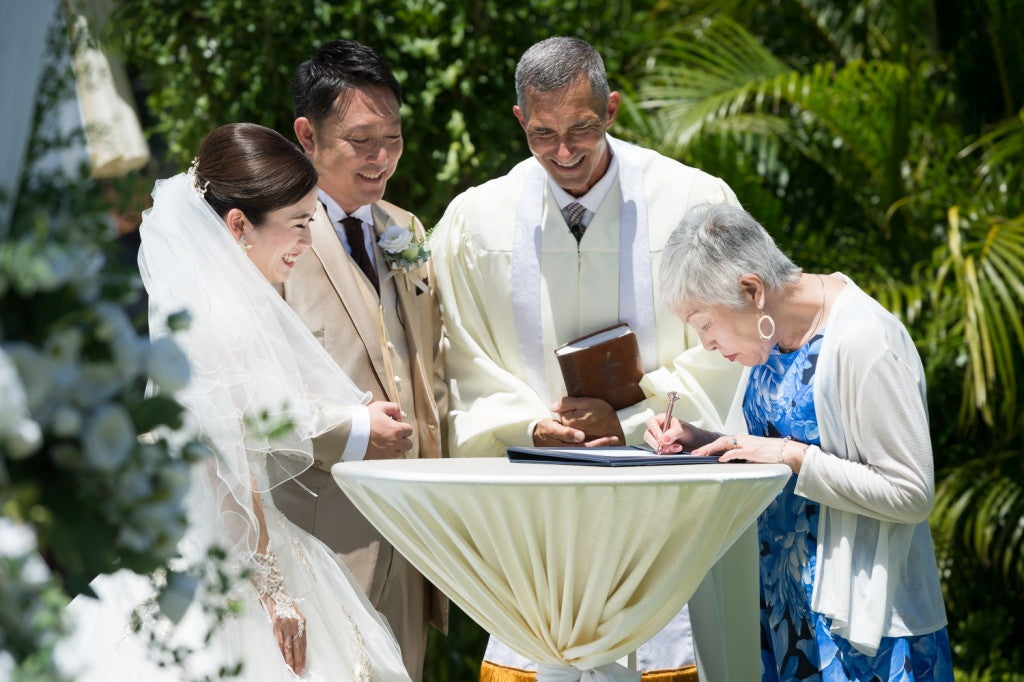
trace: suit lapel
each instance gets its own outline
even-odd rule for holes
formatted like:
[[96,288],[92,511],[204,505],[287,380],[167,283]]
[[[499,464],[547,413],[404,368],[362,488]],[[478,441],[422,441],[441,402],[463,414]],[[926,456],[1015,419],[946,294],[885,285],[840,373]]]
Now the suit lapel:
[[[410,275],[386,270],[390,267],[379,254],[378,260],[387,276],[382,278],[382,287],[390,286],[389,279],[393,280],[396,297],[396,313],[403,323],[408,354],[407,366],[413,385],[414,408],[419,430],[419,457],[439,456],[438,432],[436,428],[432,431],[426,426],[430,424],[437,425],[440,419],[433,398],[433,388],[430,375],[423,364],[423,359],[433,353],[433,349],[423,347],[425,342],[417,332],[420,322],[417,313],[416,289],[410,283]],[[389,214],[378,204],[373,204],[374,228],[379,237],[390,224],[396,224]],[[379,245],[374,247],[380,252]]]
[[373,241],[374,258],[378,268],[378,278],[382,286],[390,274],[389,270],[390,266],[383,256],[383,252],[378,243],[379,238],[391,223],[390,216],[377,203],[371,204],[371,212],[373,220],[372,228],[376,237]]
[[[383,355],[379,300],[366,278],[341,246],[337,235],[324,207],[318,204],[318,210],[310,224],[313,245],[312,249],[321,262],[367,352],[380,384],[388,394],[392,383],[388,379]],[[388,399],[395,400],[389,394]]]
[[[374,247],[379,270],[382,289],[386,286],[390,286],[389,280],[393,281],[396,298],[396,311],[399,319],[403,322],[410,351],[414,348],[416,339],[412,333],[413,326],[409,317],[412,310],[408,295],[408,280],[402,273],[391,271],[390,265],[384,258],[383,251],[374,239]],[[378,238],[394,222],[391,217],[380,205],[375,203],[372,207],[373,223],[374,230]]]

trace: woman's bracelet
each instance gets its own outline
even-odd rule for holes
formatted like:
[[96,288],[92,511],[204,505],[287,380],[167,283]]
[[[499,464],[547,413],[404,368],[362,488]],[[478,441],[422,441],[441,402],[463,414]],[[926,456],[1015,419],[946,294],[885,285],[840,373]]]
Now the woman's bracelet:
[[793,440],[792,436],[788,435],[782,438],[782,442],[777,456],[777,463],[788,464],[785,459],[784,454],[785,448],[789,441]]
[[790,436],[786,436],[781,439],[782,441],[777,457],[777,462],[788,465],[794,472],[799,473],[802,466],[802,459],[794,466],[792,462],[786,457],[785,452],[787,446],[791,441],[802,447],[801,453],[805,456],[809,445],[806,443],[796,441]]

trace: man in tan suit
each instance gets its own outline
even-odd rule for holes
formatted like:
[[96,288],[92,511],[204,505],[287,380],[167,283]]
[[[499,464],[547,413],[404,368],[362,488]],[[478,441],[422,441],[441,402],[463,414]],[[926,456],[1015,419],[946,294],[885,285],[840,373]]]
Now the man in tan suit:
[[274,491],[275,502],[288,518],[329,545],[351,570],[373,604],[387,618],[398,639],[412,680],[421,680],[428,621],[445,632],[448,606],[442,595],[381,537],[333,482],[329,468],[341,459],[442,457],[441,419],[447,406],[441,351],[441,320],[429,264],[413,257],[400,264],[377,241],[390,226],[403,242],[402,229],[411,230],[414,241],[424,239],[423,225],[409,212],[381,200],[388,178],[392,175],[403,150],[399,84],[382,58],[372,49],[355,41],[337,40],[322,46],[310,60],[300,65],[292,81],[296,136],[319,172],[319,206],[311,223],[312,251],[298,261],[282,292],[285,298],[336,361],[359,387],[372,392],[374,401],[349,424],[319,438],[314,444],[314,467]]

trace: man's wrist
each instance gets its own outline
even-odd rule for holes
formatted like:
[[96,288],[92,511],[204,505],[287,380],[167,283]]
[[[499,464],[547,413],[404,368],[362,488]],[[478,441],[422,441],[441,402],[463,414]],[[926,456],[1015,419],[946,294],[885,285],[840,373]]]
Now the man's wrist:
[[367,407],[363,405],[352,407],[351,426],[349,435],[339,461],[359,461],[364,459],[368,450],[371,432],[370,415]]
[[529,423],[527,427],[527,435],[531,442],[536,446],[537,444],[536,440],[537,436],[536,432],[539,425],[543,419],[536,419]]

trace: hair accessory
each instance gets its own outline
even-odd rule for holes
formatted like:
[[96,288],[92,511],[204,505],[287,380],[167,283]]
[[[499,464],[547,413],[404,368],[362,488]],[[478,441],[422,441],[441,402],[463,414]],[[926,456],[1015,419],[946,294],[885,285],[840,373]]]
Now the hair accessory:
[[200,183],[200,179],[197,172],[198,157],[194,157],[187,172],[187,174],[190,179],[192,187],[200,198],[204,198],[210,184],[208,180],[204,182]]
[[[757,327],[760,338],[764,340],[770,340],[775,333],[776,327],[774,319],[769,315],[762,311],[757,323]],[[766,333],[762,328],[762,324],[766,319],[771,329]]]

